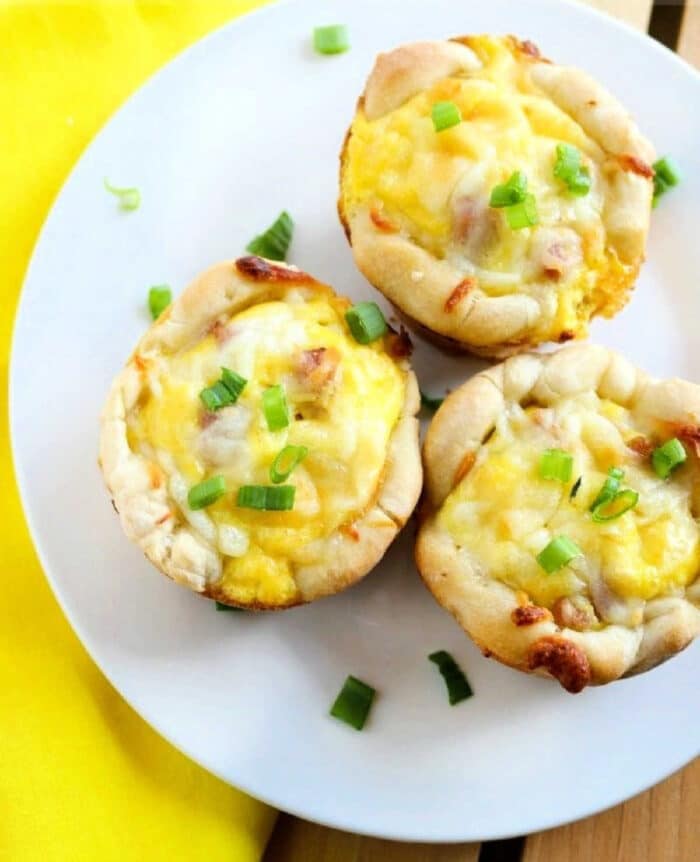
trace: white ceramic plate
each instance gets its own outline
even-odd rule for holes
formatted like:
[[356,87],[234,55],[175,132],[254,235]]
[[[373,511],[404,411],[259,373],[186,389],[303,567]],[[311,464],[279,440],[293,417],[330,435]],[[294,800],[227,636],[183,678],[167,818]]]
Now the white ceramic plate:
[[[340,828],[402,839],[436,841],[485,839],[543,829],[603,809],[649,786],[697,755],[700,644],[649,674],[572,697],[554,683],[518,674],[482,657],[421,585],[412,561],[412,527],[359,587],[315,605],[269,616],[218,614],[213,605],[159,576],[123,536],[96,469],[97,417],[109,384],[147,324],[144,303],[149,284],[168,282],[180,289],[206,265],[241,253],[247,240],[287,207],[298,224],[290,259],[355,299],[375,296],[355,270],[335,210],[338,150],[374,53],[404,41],[482,31],[511,32],[533,39],[553,58],[586,67],[623,99],[662,153],[674,154],[686,178],[655,212],[649,256],[633,301],[614,321],[596,324],[592,335],[656,374],[700,378],[698,202],[700,198],[700,113],[700,79],[664,48],[587,9],[556,0],[470,2],[449,0],[309,0],[271,6],[212,34],[172,62],[134,96],[90,145],[57,200],[41,235],[25,285],[16,326],[11,378],[12,439],[24,505],[44,567],[62,606],[88,650],[117,689],[166,738],[215,774],[278,807]],[[328,707],[349,672],[373,684],[381,692],[363,734],[327,717]],[[424,388],[435,393],[473,373],[476,361],[449,359],[419,341],[415,365]],[[425,656],[439,647],[451,651],[467,671],[477,696],[450,709],[440,677]],[[353,50],[340,57],[315,56],[308,45],[312,26],[337,21],[349,24]],[[143,202],[139,212],[122,214],[101,185],[105,175],[114,183],[141,187]]]

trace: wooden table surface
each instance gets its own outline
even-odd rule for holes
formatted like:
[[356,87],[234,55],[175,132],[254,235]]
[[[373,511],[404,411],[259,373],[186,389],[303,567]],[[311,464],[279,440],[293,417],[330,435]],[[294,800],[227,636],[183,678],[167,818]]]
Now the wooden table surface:
[[[627,802],[593,817],[556,829],[519,838],[478,844],[435,845],[400,843],[364,837],[327,828],[287,815],[280,815],[262,862],[700,862],[700,763],[698,759],[657,786]],[[586,0],[592,5],[657,38],[700,68],[700,0],[605,0]]]

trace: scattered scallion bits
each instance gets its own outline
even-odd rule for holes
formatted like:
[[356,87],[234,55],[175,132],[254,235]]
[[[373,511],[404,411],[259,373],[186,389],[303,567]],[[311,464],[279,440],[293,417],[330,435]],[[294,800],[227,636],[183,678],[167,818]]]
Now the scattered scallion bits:
[[139,189],[134,187],[124,188],[112,186],[106,177],[104,179],[104,186],[106,190],[118,198],[120,208],[125,211],[132,211],[139,208],[141,201],[141,197]]
[[653,164],[654,174],[654,188],[652,206],[656,207],[661,196],[671,188],[679,184],[681,178],[677,167],[671,158],[667,156],[660,159]]
[[549,480],[555,480],[565,483],[570,481],[573,469],[573,456],[569,453],[560,449],[547,449],[542,454],[539,466],[539,474],[541,478]]
[[542,568],[549,574],[559,571],[575,558],[582,555],[581,549],[568,537],[564,535],[560,535],[550,541],[547,545],[536,557],[537,561]]
[[375,689],[350,674],[345,682],[330,710],[330,715],[344,722],[359,731],[364,727],[376,693]]
[[288,212],[283,211],[271,226],[261,234],[257,236],[247,245],[246,250],[253,254],[272,260],[285,261],[293,233],[294,223]]
[[263,511],[287,511],[293,509],[296,488],[292,485],[274,485],[270,486],[260,485],[246,485],[239,488],[237,496],[237,507],[248,508]]
[[492,208],[499,208],[508,207],[524,201],[527,193],[527,177],[520,171],[515,171],[505,183],[496,186],[492,189],[489,204]]
[[566,185],[570,193],[576,196],[584,196],[589,192],[591,185],[590,173],[586,167],[582,165],[581,153],[575,146],[561,142],[556,148],[556,159],[553,172],[555,176]]
[[433,104],[431,113],[434,129],[437,133],[455,126],[462,122],[462,117],[458,106],[454,103],[450,101],[441,101]]
[[388,328],[383,313],[377,304],[371,301],[364,301],[355,305],[344,314],[352,335],[357,342],[364,345],[371,343],[384,335]]
[[428,659],[436,665],[446,684],[448,695],[450,705],[454,705],[464,700],[469,698],[473,695],[473,691],[466,677],[461,669],[450,654],[444,650],[440,650],[429,655]]
[[624,471],[620,468],[613,467],[609,469],[607,477],[601,489],[589,507],[589,511],[593,512],[597,508],[608,503],[613,500],[620,490],[620,482],[624,476]]
[[592,520],[597,523],[603,523],[615,520],[635,507],[639,498],[639,494],[631,489],[626,489],[617,493],[613,498],[602,503],[595,507],[592,511]]
[[308,455],[308,448],[304,446],[292,445],[288,445],[283,448],[274,459],[269,472],[270,478],[273,484],[279,484],[285,481],[302,460]]
[[281,384],[277,384],[266,389],[262,395],[262,401],[263,411],[269,431],[278,431],[288,426],[290,421],[289,416],[289,411],[286,399],[285,390]]
[[235,403],[247,384],[247,380],[229,369],[222,367],[222,377],[213,385],[202,390],[199,394],[200,399],[208,411],[215,411]]
[[218,501],[226,492],[226,483],[223,476],[214,476],[199,483],[190,488],[188,494],[188,505],[191,510],[199,510],[207,507]]
[[652,454],[652,465],[654,470],[659,477],[663,479],[667,479],[674,470],[686,461],[687,455],[684,446],[678,438],[672,438],[659,447],[654,450]]
[[421,390],[420,393],[421,404],[423,408],[432,413],[436,412],[441,406],[445,399],[440,397],[429,396]]
[[216,601],[216,610],[222,612],[244,612],[244,609],[239,607],[233,606],[223,603]]
[[330,25],[313,28],[313,44],[314,48],[319,54],[330,55],[342,53],[348,50],[350,46],[348,30],[346,26],[342,25]]
[[539,221],[538,212],[534,195],[528,193],[522,202],[513,205],[505,208],[506,217],[509,227],[513,230],[518,230],[536,225]]
[[149,289],[148,300],[148,305],[152,319],[156,320],[171,303],[172,299],[172,292],[170,287],[166,284],[153,286]]

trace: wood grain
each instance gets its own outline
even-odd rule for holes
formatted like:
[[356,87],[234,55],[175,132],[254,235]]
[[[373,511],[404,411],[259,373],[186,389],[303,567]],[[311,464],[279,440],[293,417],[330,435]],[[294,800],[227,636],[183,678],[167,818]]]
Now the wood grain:
[[[522,862],[674,862],[696,862],[700,857],[700,758],[654,788],[608,811],[564,827],[529,836],[525,844]],[[478,862],[480,844],[433,845],[400,843],[364,837],[327,828],[286,815],[281,815],[265,854],[264,862]],[[643,31],[647,31],[653,0],[586,0],[589,4],[618,18]],[[684,15],[678,52],[695,65],[700,67],[700,0],[690,0]]]
[[263,862],[477,862],[480,844],[453,844],[437,845],[395,842],[365,837],[324,827],[316,824],[303,821],[289,815],[281,815],[268,845]]

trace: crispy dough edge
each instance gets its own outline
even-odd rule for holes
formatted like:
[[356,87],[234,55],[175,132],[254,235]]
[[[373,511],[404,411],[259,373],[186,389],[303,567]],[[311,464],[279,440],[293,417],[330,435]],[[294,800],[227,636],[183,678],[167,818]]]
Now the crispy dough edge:
[[535,651],[556,644],[562,654],[569,651],[572,662],[555,672],[567,690],[576,691],[589,684],[602,684],[649,669],[678,653],[700,633],[700,579],[687,586],[684,597],[663,597],[647,601],[643,623],[634,629],[612,624],[602,630],[582,632],[557,626],[549,613],[533,625],[515,626],[510,617],[519,604],[515,590],[481,573],[466,549],[460,550],[446,531],[438,526],[436,514],[453,487],[463,460],[475,452],[490,432],[508,402],[552,404],[562,397],[591,390],[638,413],[674,423],[697,425],[700,420],[700,387],[679,379],[656,380],[614,352],[598,345],[582,344],[544,355],[526,354],[512,358],[473,377],[448,396],[432,421],[423,448],[426,483],[424,510],[415,549],[417,566],[427,587],[485,653],[519,670],[532,673]]
[[[346,135],[340,154],[340,181],[339,216],[360,272],[404,313],[443,338],[479,355],[500,359],[541,343],[530,337],[542,312],[536,299],[522,294],[489,296],[476,287],[455,313],[444,310],[448,297],[465,276],[458,269],[436,258],[400,234],[379,232],[372,222],[368,206],[358,206],[349,211],[343,199],[343,177],[347,166],[352,124]],[[553,64],[518,47],[521,43],[510,37],[504,37],[512,53],[527,70],[533,82],[559,107],[573,118],[610,156],[605,165],[610,187],[603,216],[609,241],[621,260],[633,268],[628,285],[620,293],[626,300],[644,256],[650,221],[653,187],[649,178],[626,168],[630,157],[649,167],[655,158],[653,146],[639,132],[634,121],[614,96],[582,70]],[[377,119],[440,79],[464,69],[478,69],[482,64],[465,42],[468,36],[449,41],[422,42],[404,45],[378,57],[356,108],[370,120]],[[418,287],[411,273],[420,273]]]
[[[222,571],[220,552],[205,542],[187,522],[175,523],[177,507],[168,492],[161,468],[130,450],[127,433],[127,415],[143,394],[149,358],[176,351],[207,330],[220,317],[284,294],[288,289],[297,287],[334,296],[333,290],[292,267],[275,262],[263,263],[263,269],[282,270],[286,277],[278,282],[263,276],[254,281],[241,275],[234,260],[215,265],[196,278],[141,338],[126,366],[114,380],[100,418],[99,464],[125,533],[163,574],[207,597],[231,603],[217,583]],[[407,376],[405,397],[401,414],[389,440],[386,468],[376,499],[356,525],[358,540],[337,530],[325,539],[336,553],[332,569],[322,565],[294,567],[299,594],[286,604],[239,603],[240,607],[256,610],[276,610],[300,604],[340,591],[356,582],[374,567],[411,514],[417,502],[422,484],[422,467],[418,439],[418,412],[420,404],[415,374],[404,361]]]

